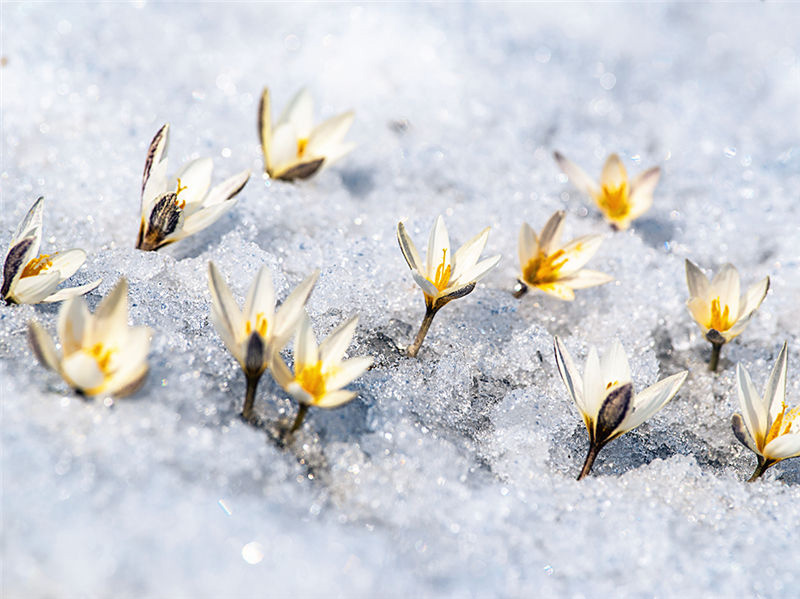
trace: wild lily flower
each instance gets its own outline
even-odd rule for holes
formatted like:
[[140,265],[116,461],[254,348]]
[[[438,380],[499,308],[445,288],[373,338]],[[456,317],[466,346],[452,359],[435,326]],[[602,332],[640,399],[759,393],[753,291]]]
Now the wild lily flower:
[[489,226],[467,242],[453,254],[443,219],[440,214],[436,220],[429,237],[426,261],[423,263],[415,246],[402,222],[398,223],[397,235],[400,248],[411,270],[414,280],[423,290],[426,307],[426,313],[416,338],[412,345],[407,348],[407,355],[415,357],[437,311],[450,301],[464,296],[472,292],[478,281],[488,273],[500,260],[500,254],[480,261],[480,257],[488,239]]
[[688,375],[688,371],[679,372],[660,381],[638,393],[634,393],[629,366],[624,350],[619,342],[615,341],[609,351],[600,359],[595,347],[590,347],[583,376],[578,372],[569,354],[559,338],[554,338],[555,356],[560,376],[583,418],[589,434],[590,447],[582,470],[578,478],[579,481],[588,474],[598,453],[607,443],[638,426],[656,413],[673,398]]
[[741,364],[737,364],[737,383],[738,395],[742,413],[732,415],[732,425],[734,434],[741,443],[757,455],[758,464],[749,482],[755,481],[771,466],[784,459],[800,456],[800,405],[788,411],[785,399],[788,364],[788,350],[785,342],[773,368],[764,392],[763,399],[758,394],[747,371]]
[[241,191],[249,179],[250,171],[246,170],[227,179],[209,191],[213,166],[212,158],[204,158],[193,160],[183,165],[172,179],[168,180],[166,172],[169,129],[169,124],[165,124],[156,134],[149,147],[144,169],[141,197],[141,219],[136,248],[149,251],[156,250],[196,233],[209,226],[235,205],[234,197]]
[[353,122],[354,113],[350,111],[331,118],[314,127],[313,122],[313,101],[308,91],[304,89],[297,93],[276,123],[271,120],[271,107],[269,90],[264,87],[259,108],[259,126],[265,169],[271,178],[289,181],[309,178],[322,168],[331,164],[352,150],[355,144],[343,143],[343,139]]
[[560,242],[565,215],[565,211],[558,211],[552,215],[544,227],[539,237],[527,223],[522,224],[519,237],[519,254],[521,273],[519,280],[520,285],[514,295],[520,297],[533,287],[560,299],[570,301],[574,299],[574,290],[600,285],[612,281],[613,277],[601,272],[584,269],[583,266],[594,256],[602,242],[602,235],[588,235],[580,237],[567,244],[562,246]]
[[722,345],[730,341],[742,332],[764,299],[769,288],[769,276],[754,284],[740,298],[740,280],[738,272],[732,264],[724,264],[721,269],[710,281],[694,263],[687,259],[685,263],[687,281],[690,298],[687,303],[690,314],[700,327],[705,337],[712,345],[712,352],[709,369],[716,370]]
[[340,406],[352,400],[357,394],[342,388],[363,374],[372,364],[372,357],[359,357],[343,360],[344,354],[352,340],[358,320],[356,315],[338,327],[318,346],[308,318],[305,314],[301,319],[294,345],[294,373],[292,373],[277,352],[272,353],[271,370],[275,379],[300,405],[298,413],[292,428],[288,432],[289,436],[301,427],[309,406],[331,409]]
[[7,303],[30,304],[56,302],[90,292],[100,284],[100,279],[81,286],[56,290],[59,285],[74,274],[86,260],[86,253],[81,249],[71,249],[61,253],[46,254],[38,255],[42,236],[42,218],[44,198],[39,197],[18,226],[11,241],[4,265],[2,287],[0,294]]
[[34,352],[41,364],[59,373],[66,382],[82,395],[95,395],[102,394],[120,397],[128,395],[136,391],[144,381],[148,370],[147,357],[152,333],[150,328],[143,326],[128,327],[127,279],[122,278],[101,303],[93,315],[89,311],[82,297],[69,298],[61,307],[58,320],[58,333],[62,353],[58,352],[50,335],[34,320],[29,323],[29,339]]
[[248,292],[243,311],[239,307],[219,270],[213,263],[209,261],[209,288],[211,296],[211,320],[226,346],[242,367],[247,381],[247,390],[242,415],[246,420],[253,420],[253,408],[256,389],[261,376],[270,363],[270,354],[281,349],[288,341],[294,332],[319,273],[315,271],[296,287],[276,312],[276,300],[270,272],[265,266],[259,270]]
[[652,167],[629,180],[625,167],[617,154],[611,154],[606,160],[599,183],[595,182],[585,171],[556,151],[554,157],[560,168],[570,179],[576,187],[591,197],[606,218],[615,229],[626,230],[632,221],[646,213],[653,203],[653,193],[660,176],[660,167]]

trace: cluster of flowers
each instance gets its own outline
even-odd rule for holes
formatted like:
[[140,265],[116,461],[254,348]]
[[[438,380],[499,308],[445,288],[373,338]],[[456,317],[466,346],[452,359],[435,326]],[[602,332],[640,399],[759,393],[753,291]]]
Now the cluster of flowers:
[[[29,324],[29,338],[40,363],[60,374],[79,394],[124,396],[138,389],[145,379],[151,331],[146,327],[128,327],[127,282],[122,278],[92,315],[80,296],[98,287],[100,280],[79,287],[56,290],[87,258],[78,248],[54,255],[38,255],[41,239],[43,199],[39,197],[15,232],[4,264],[2,296],[9,304],[65,301],[58,318],[59,353],[53,340],[36,321]],[[318,346],[305,307],[319,273],[311,273],[278,308],[270,274],[265,267],[258,272],[241,310],[215,264],[209,263],[210,314],[217,332],[243,370],[247,384],[242,417],[256,423],[254,404],[258,382],[266,369],[300,406],[294,423],[284,431],[288,437],[300,427],[309,407],[333,408],[349,402],[356,394],[343,388],[367,370],[373,361],[368,357],[344,359],[359,317],[348,319]],[[601,359],[595,347],[590,348],[582,377],[561,340],[554,338],[554,350],[559,373],[589,432],[589,449],[579,480],[588,474],[599,451],[610,441],[633,429],[664,407],[677,393],[689,372],[678,372],[635,394],[624,348],[617,341]],[[187,163],[169,180],[167,174],[168,125],[162,126],[151,143],[146,157],[141,194],[141,219],[136,248],[155,251],[207,227],[236,204],[236,196],[248,182],[250,171],[238,173],[210,190],[212,160],[200,159]],[[289,181],[311,177],[353,148],[343,140],[353,121],[353,113],[337,115],[314,128],[312,97],[304,90],[297,94],[277,121],[272,122],[269,91],[264,90],[258,112],[265,170],[271,178]],[[397,225],[397,239],[414,279],[423,291],[426,310],[418,334],[404,352],[415,358],[438,310],[451,301],[466,296],[500,260],[500,255],[482,259],[490,228],[486,228],[453,253],[443,218],[438,216],[431,231],[424,263],[402,222]],[[576,290],[611,282],[610,275],[584,268],[600,247],[602,235],[586,235],[565,244],[561,241],[565,212],[554,213],[539,234],[523,222],[519,238],[519,275],[515,298],[534,288],[565,301],[574,300]],[[758,456],[753,481],[778,460],[800,456],[800,430],[791,427],[800,414],[800,407],[787,411],[785,397],[789,350],[784,342],[762,398],[758,395],[747,371],[738,364],[736,378],[742,413],[732,416],[735,437]],[[769,277],[753,285],[741,297],[738,271],[728,263],[710,281],[696,265],[687,259],[688,309],[712,347],[710,370],[717,369],[721,347],[741,333],[767,294]],[[554,160],[577,187],[590,196],[614,229],[625,229],[650,208],[660,172],[656,166],[630,179],[618,155],[608,157],[598,183],[558,152]],[[292,372],[280,354],[294,335]]]

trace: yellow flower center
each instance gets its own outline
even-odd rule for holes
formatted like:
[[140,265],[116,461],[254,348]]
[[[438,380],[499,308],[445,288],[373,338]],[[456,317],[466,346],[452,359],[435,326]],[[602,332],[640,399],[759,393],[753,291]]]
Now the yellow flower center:
[[450,280],[451,272],[451,265],[446,264],[447,260],[446,256],[447,252],[447,248],[444,247],[442,261],[438,266],[435,275],[435,279],[431,281],[437,289],[437,290],[442,291],[447,287]]
[[180,178],[177,178],[177,184],[175,205],[182,209],[186,208],[185,207],[185,200],[179,202],[177,199],[181,192],[187,189],[187,186],[182,186]]
[[300,370],[296,375],[296,382],[307,392],[314,397],[315,402],[319,400],[326,394],[325,374],[322,373],[322,361],[318,361],[313,365],[307,365]]
[[22,271],[21,278],[38,275],[41,271],[46,270],[51,267],[53,263],[50,256],[55,256],[55,254],[52,255],[42,254],[29,262]]
[[778,436],[782,436],[791,432],[792,426],[794,421],[800,414],[800,405],[787,413],[787,404],[783,402],[781,411],[777,416],[771,426],[765,438],[761,449]]
[[726,331],[735,323],[730,318],[730,309],[726,303],[722,309],[720,298],[718,297],[711,301],[711,319],[708,328],[720,331]]
[[256,316],[255,321],[255,327],[249,319],[245,324],[245,331],[248,336],[255,330],[262,337],[266,337],[267,332],[268,328],[268,322],[263,313],[259,312]]
[[559,249],[550,256],[541,251],[524,266],[523,273],[524,281],[533,286],[551,283],[558,281],[560,277],[559,270],[567,263],[568,259],[564,257],[564,249]]
[[303,157],[309,142],[309,138],[301,138],[297,140],[297,158]]
[[630,208],[628,186],[627,181],[623,181],[618,187],[612,187],[604,185],[597,201],[600,208],[606,215],[609,218],[613,220],[622,220],[629,214]]
[[115,348],[107,348],[101,343],[97,343],[89,349],[87,353],[94,358],[99,368],[104,374],[108,374],[112,354],[116,351]]
[[614,386],[618,384],[618,381],[614,380],[616,381],[608,382],[606,386],[606,390],[607,390]]

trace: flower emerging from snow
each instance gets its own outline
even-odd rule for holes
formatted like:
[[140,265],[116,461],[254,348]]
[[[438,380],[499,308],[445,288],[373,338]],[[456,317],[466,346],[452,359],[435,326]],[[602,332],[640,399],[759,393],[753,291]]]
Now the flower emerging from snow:
[[738,395],[742,413],[734,415],[732,419],[733,432],[738,440],[746,447],[758,455],[758,466],[749,480],[754,482],[771,466],[784,459],[800,456],[800,425],[799,419],[800,415],[800,405],[788,411],[785,399],[788,367],[787,344],[784,343],[765,388],[763,399],[759,396],[747,371],[741,364],[737,364],[737,381]]
[[35,321],[29,322],[29,340],[38,359],[44,366],[58,372],[66,382],[81,394],[88,395],[106,394],[121,397],[135,392],[142,384],[148,371],[147,358],[152,332],[147,326],[128,327],[128,285],[126,279],[121,279],[99,306],[94,314],[90,313],[83,299],[79,297],[70,298],[62,305],[58,319],[58,334],[61,345],[61,355],[57,350],[49,334]]
[[694,263],[687,259],[685,263],[687,281],[690,297],[687,304],[690,313],[701,329],[705,337],[712,345],[712,354],[709,368],[716,371],[721,346],[730,341],[742,332],[766,296],[770,283],[769,276],[754,284],[740,298],[740,280],[738,272],[732,264],[724,264],[719,272],[710,281]]
[[372,364],[372,357],[359,357],[343,360],[344,354],[352,340],[358,320],[356,315],[338,327],[318,346],[307,315],[303,315],[298,329],[294,345],[294,373],[292,373],[277,352],[272,353],[271,370],[275,379],[300,405],[300,409],[289,434],[297,430],[301,425],[309,406],[324,408],[335,408],[352,400],[357,394],[342,388],[363,374]]
[[343,143],[343,139],[352,124],[354,116],[352,111],[333,117],[314,127],[313,122],[313,101],[308,91],[304,89],[296,94],[276,123],[272,122],[269,90],[264,88],[259,109],[259,126],[265,169],[271,178],[289,181],[310,178],[322,168],[331,164],[352,150],[355,144]]
[[570,301],[574,299],[574,290],[595,286],[609,282],[614,279],[605,273],[584,269],[583,266],[594,256],[602,242],[602,235],[588,235],[580,237],[561,247],[560,242],[565,215],[565,211],[558,211],[551,216],[538,237],[532,228],[526,222],[522,225],[519,238],[519,254],[521,273],[519,281],[522,284],[515,293],[515,297],[521,297],[531,286],[560,299]]
[[638,426],[657,412],[672,399],[688,375],[688,371],[682,371],[658,382],[634,395],[629,365],[621,344],[617,340],[601,360],[595,347],[590,347],[582,378],[562,342],[557,336],[554,341],[555,355],[559,373],[583,418],[589,434],[590,447],[578,481],[588,474],[598,453],[607,443]]
[[265,266],[259,270],[248,292],[243,312],[238,306],[230,290],[217,267],[209,261],[209,287],[211,295],[211,320],[226,346],[242,367],[247,380],[247,392],[242,415],[247,420],[253,420],[253,407],[257,385],[261,376],[270,363],[270,354],[281,349],[294,333],[306,303],[318,276],[318,270],[311,274],[291,293],[276,312],[276,300],[271,275]]
[[653,192],[660,176],[660,167],[652,167],[629,180],[625,167],[617,154],[611,154],[606,160],[599,183],[595,182],[585,171],[556,151],[554,157],[562,171],[566,174],[577,188],[586,193],[593,199],[607,220],[617,229],[623,230],[628,228],[631,222],[649,210],[653,201]]
[[170,181],[166,177],[169,124],[165,124],[156,134],[149,147],[144,170],[141,197],[141,220],[136,247],[142,250],[156,250],[200,231],[209,226],[235,205],[235,197],[243,188],[249,179],[250,171],[246,170],[227,179],[210,190],[213,161],[209,158],[196,159],[184,164]]
[[17,228],[11,241],[4,265],[2,289],[0,294],[7,303],[32,304],[43,302],[56,302],[87,293],[96,288],[101,283],[100,279],[81,286],[56,290],[57,286],[75,273],[86,260],[86,253],[81,249],[72,249],[59,253],[38,255],[42,236],[42,218],[44,198],[40,197],[35,202]]
[[423,263],[415,246],[408,234],[402,222],[398,223],[397,236],[401,250],[412,272],[413,278],[423,291],[426,305],[426,313],[421,327],[414,342],[407,350],[408,355],[413,357],[417,354],[434,316],[438,310],[450,301],[464,296],[473,291],[477,282],[489,272],[500,260],[500,254],[480,261],[480,257],[488,239],[489,229],[488,227],[466,243],[453,254],[444,222],[442,216],[438,216],[429,237],[426,259]]

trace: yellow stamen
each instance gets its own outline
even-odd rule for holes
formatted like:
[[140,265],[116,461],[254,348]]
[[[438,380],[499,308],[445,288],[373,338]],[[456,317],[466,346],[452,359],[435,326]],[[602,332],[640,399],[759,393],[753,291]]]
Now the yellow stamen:
[[326,375],[322,373],[322,361],[318,361],[313,365],[307,365],[298,372],[295,377],[297,383],[307,392],[314,397],[314,401],[318,401],[326,394],[326,385],[325,383]]
[[297,140],[297,158],[303,157],[309,142],[309,138],[301,138]]
[[187,189],[187,186],[182,186],[180,178],[177,178],[177,183],[176,198],[175,205],[184,210],[185,206],[185,199],[179,203],[177,198],[181,192]]
[[724,309],[721,308],[721,302],[719,297],[711,301],[711,317],[708,328],[720,331],[726,331],[735,323],[730,320],[730,310],[727,304],[724,305]]
[[105,348],[102,343],[97,343],[89,349],[89,353],[96,361],[100,369],[104,374],[108,374],[109,365],[111,360],[111,357],[115,350],[114,348]]
[[447,248],[444,248],[442,262],[437,267],[435,277],[433,281],[431,281],[437,289],[437,290],[442,291],[448,286],[451,274],[451,265],[446,264],[447,260],[446,256],[447,252]]
[[769,443],[777,437],[790,433],[794,421],[800,414],[800,406],[790,410],[788,414],[786,412],[788,405],[783,401],[781,412],[777,415],[770,428],[763,442],[762,449]]
[[607,390],[614,386],[618,384],[618,381],[614,380],[616,381],[608,382],[606,386],[606,390]]
[[256,316],[255,321],[255,326],[254,328],[249,319],[245,324],[245,330],[248,337],[255,329],[261,337],[266,337],[267,332],[268,328],[268,322],[263,313],[259,312]]
[[561,278],[558,271],[567,263],[568,258],[564,257],[564,250],[560,249],[549,256],[541,251],[527,263],[523,270],[523,276],[526,283],[535,286],[557,282]]
[[53,263],[51,257],[56,255],[42,254],[29,262],[22,271],[21,278],[38,275],[41,271],[46,270],[51,267]]
[[611,187],[604,184],[597,200],[598,205],[607,217],[612,220],[624,220],[629,213],[631,208],[629,200],[628,184],[626,180],[617,187]]

